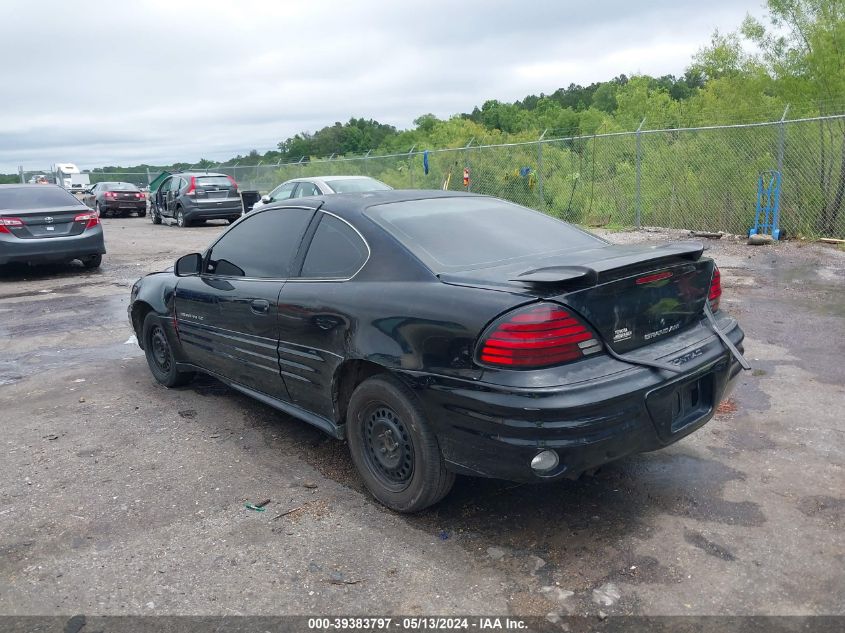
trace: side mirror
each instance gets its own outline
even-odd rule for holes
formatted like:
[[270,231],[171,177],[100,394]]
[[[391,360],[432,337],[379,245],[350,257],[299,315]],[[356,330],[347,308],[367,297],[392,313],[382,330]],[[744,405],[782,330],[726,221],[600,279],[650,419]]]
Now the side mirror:
[[264,204],[268,204],[272,202],[272,200],[270,196],[265,194],[261,198],[261,202]]
[[200,274],[202,265],[202,255],[198,253],[192,253],[181,257],[176,261],[174,269],[175,275],[180,277],[196,275]]

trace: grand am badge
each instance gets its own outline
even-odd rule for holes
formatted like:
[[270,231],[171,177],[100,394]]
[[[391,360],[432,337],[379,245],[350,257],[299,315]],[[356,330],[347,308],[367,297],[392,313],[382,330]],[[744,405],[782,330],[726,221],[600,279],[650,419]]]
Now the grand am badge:
[[656,337],[664,335],[679,329],[680,327],[680,323],[677,323],[670,326],[648,333],[644,335],[644,340],[650,340]]

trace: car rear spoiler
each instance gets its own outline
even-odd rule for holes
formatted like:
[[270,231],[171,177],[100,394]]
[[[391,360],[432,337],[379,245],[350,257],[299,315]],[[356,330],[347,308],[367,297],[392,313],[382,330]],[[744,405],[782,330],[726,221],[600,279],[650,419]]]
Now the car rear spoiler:
[[632,252],[628,251],[615,256],[607,257],[605,252],[603,257],[584,265],[560,265],[537,268],[527,270],[509,279],[509,281],[543,285],[547,284],[584,287],[598,284],[611,272],[644,264],[659,264],[675,260],[698,261],[703,254],[704,246],[701,242],[685,241],[670,243]]

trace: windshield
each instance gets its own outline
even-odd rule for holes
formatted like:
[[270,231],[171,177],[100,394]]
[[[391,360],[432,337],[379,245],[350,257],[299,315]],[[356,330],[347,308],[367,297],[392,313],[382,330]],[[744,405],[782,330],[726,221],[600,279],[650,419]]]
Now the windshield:
[[377,191],[390,190],[393,188],[373,178],[363,177],[362,178],[331,180],[324,181],[335,193],[347,193]]
[[71,194],[63,189],[54,186],[36,185],[38,186],[25,187],[0,188],[0,210],[28,210],[44,208],[76,206],[82,205],[80,201]]
[[527,260],[603,245],[602,240],[564,222],[524,207],[493,198],[475,197],[456,197],[407,201],[373,206],[365,213],[390,233],[429,267],[435,273],[497,266],[520,260]]
[[105,183],[104,189],[108,190],[117,191],[139,191],[138,187],[130,183],[119,182],[117,183]]

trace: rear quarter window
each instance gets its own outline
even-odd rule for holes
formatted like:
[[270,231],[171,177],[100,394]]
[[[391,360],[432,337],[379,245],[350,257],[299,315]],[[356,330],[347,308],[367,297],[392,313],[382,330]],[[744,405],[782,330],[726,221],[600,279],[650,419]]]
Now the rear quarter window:
[[318,279],[348,279],[355,275],[365,263],[369,255],[369,249],[359,234],[345,222],[331,215],[323,214],[320,222],[312,240],[301,271],[301,278]]

